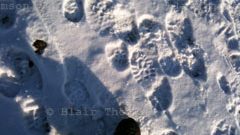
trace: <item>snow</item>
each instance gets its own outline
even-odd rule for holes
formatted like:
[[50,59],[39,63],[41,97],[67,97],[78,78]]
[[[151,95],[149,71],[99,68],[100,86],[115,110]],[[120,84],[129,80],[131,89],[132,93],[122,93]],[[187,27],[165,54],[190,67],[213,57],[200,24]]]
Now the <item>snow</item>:
[[[1,119],[0,126],[0,134],[7,135],[112,135],[119,121],[129,116],[139,122],[142,135],[240,135],[240,117],[239,113],[240,103],[240,21],[239,17],[240,1],[235,0],[138,0],[23,0],[0,0],[0,115]],[[39,53],[35,53],[35,41],[43,41],[48,44]]]

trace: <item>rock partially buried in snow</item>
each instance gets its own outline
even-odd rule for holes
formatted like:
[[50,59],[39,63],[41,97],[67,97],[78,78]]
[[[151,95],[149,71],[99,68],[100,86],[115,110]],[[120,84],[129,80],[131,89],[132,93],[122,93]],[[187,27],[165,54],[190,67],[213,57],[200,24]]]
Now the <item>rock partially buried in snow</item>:
[[41,40],[36,40],[33,44],[34,47],[36,48],[35,53],[39,54],[39,55],[43,54],[44,50],[47,46],[47,43],[45,41]]
[[64,0],[63,3],[63,8],[62,6],[63,13],[66,18],[67,19],[72,22],[77,22],[81,20],[83,16],[83,6],[81,1],[79,0]]

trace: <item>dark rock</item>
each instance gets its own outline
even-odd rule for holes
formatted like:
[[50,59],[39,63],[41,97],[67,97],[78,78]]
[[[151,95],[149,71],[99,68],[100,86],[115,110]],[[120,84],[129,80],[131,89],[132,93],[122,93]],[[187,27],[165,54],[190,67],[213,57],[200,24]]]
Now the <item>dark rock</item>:
[[45,41],[41,40],[36,40],[33,44],[34,47],[36,48],[35,53],[39,54],[39,55],[43,54],[44,51],[47,46],[47,43]]

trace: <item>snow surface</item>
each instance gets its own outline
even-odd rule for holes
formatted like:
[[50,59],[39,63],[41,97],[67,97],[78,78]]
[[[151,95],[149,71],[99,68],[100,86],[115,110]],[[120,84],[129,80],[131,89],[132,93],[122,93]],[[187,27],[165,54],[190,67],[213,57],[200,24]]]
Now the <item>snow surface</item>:
[[[131,117],[140,123],[141,133],[143,135],[240,135],[240,21],[240,0],[234,0],[0,0],[0,114],[0,135],[112,135],[119,121],[124,118]],[[33,44],[38,40],[42,40],[37,46]],[[47,43],[47,48],[40,44]]]

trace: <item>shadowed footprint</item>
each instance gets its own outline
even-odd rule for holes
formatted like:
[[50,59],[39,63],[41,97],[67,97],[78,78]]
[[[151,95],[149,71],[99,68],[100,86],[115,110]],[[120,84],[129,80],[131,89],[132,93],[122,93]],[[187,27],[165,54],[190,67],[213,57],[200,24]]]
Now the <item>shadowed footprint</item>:
[[220,16],[218,16],[219,9],[218,7],[221,1],[219,0],[194,0],[190,2],[189,3],[188,8],[196,15],[194,16],[200,17],[207,20],[208,21],[212,21],[216,18]]
[[239,16],[240,12],[240,1],[238,0],[232,1],[224,0],[222,3],[222,7],[223,7],[225,12],[221,13],[226,16],[226,12],[228,16],[225,18],[229,18],[228,21],[231,22],[232,26],[231,27],[234,31],[235,36],[239,39],[240,37],[240,20]]
[[13,47],[1,48],[1,63],[12,72],[6,72],[5,75],[0,77],[0,93],[6,97],[15,99],[18,104],[19,104],[22,111],[24,122],[25,129],[32,134],[39,133],[43,134],[47,134],[51,130],[47,120],[47,116],[44,108],[39,101],[42,97],[42,88],[43,86],[42,81],[42,77],[38,68],[32,60],[29,54],[15,46]]
[[140,39],[138,44],[136,45],[150,58],[152,58],[157,60],[159,56],[158,56],[159,54],[162,55],[169,53],[173,52],[172,51],[171,49],[165,41],[164,32],[161,26],[159,21],[153,16],[149,14],[144,14],[138,18],[138,28],[140,33],[141,39]]
[[174,10],[171,10],[167,15],[165,21],[166,26],[166,30],[168,33],[170,40],[172,43],[178,50],[180,52],[189,47],[194,45],[194,41],[192,24],[189,18],[184,15],[183,13],[179,13]]
[[66,19],[72,22],[77,22],[81,20],[83,18],[84,14],[83,5],[82,0],[63,0],[63,5],[62,10],[64,11],[62,11],[64,16],[65,16]]
[[16,11],[14,5],[15,7],[15,0],[1,0],[0,3],[1,6],[0,11],[0,32],[10,29],[15,24],[16,20]]
[[161,58],[159,61],[160,66],[163,72],[167,75],[172,77],[176,77],[180,75],[182,70],[181,65],[178,60],[173,57],[169,56],[167,57]]
[[139,50],[135,50],[132,54],[130,60],[130,65],[132,73],[136,81],[144,86],[148,86],[152,84],[155,80],[157,67],[156,69],[156,67],[153,60],[148,58],[143,51]]
[[167,3],[168,4],[172,6],[177,10],[181,10],[181,8],[189,1],[187,0],[165,0]]
[[226,124],[224,120],[222,120],[215,124],[214,127],[211,132],[211,135],[237,135],[236,130],[236,128],[230,125]]
[[236,72],[240,72],[240,53],[234,53],[230,55],[230,61],[232,65]]
[[[121,112],[117,102],[112,95],[102,83],[87,66],[83,63],[76,57],[70,57],[65,59],[66,69],[67,67],[67,81],[64,87],[64,93],[67,99],[71,102],[72,106],[69,110],[65,116],[69,116],[68,119],[68,125],[65,125],[70,127],[72,133],[79,134],[83,133],[90,134],[108,135],[112,134],[118,122],[123,115]],[[89,127],[94,128],[94,130],[89,130]],[[80,113],[84,113],[85,111],[86,113],[81,115]]]
[[115,25],[113,27],[113,31],[115,35],[124,41],[130,44],[136,44],[139,39],[140,38],[137,26],[135,19],[134,13],[131,12],[123,8],[119,7],[117,7],[113,12],[114,17],[114,21]]
[[218,85],[221,90],[226,94],[231,94],[231,90],[230,85],[226,77],[220,73],[218,73],[216,78],[217,80]]
[[85,9],[86,19],[90,27],[96,31],[96,32],[102,36],[105,36],[110,35],[118,38],[130,44],[135,44],[140,39],[135,19],[134,13],[133,13],[128,10],[122,5],[118,4],[115,0],[88,0],[87,2],[86,0],[84,5]]
[[119,71],[121,71],[125,70],[128,66],[129,65],[128,60],[128,49],[126,45],[126,44],[121,41],[115,41],[117,42],[113,42],[106,45],[105,50],[106,55],[108,60],[112,67]]
[[101,35],[109,35],[112,30],[114,24],[113,15],[112,13],[116,4],[117,3],[113,0],[87,0],[84,5],[86,17],[86,19],[91,28],[98,32]]
[[238,130],[240,130],[240,107],[238,104],[235,109],[235,115],[234,113],[235,122],[237,126]]
[[240,41],[238,40],[238,36],[237,38],[234,28],[236,27],[234,27],[230,24],[226,23],[228,24],[223,24],[219,26],[215,26],[217,27],[216,36],[219,36],[220,38],[224,37],[225,39],[228,51],[239,51],[240,49]]
[[228,49],[231,50],[235,50],[240,51],[240,41],[238,39],[234,38],[229,38],[227,41]]
[[40,105],[39,101],[28,95],[28,93],[23,92],[16,97],[16,102],[19,104],[22,111],[23,116],[26,129],[32,134],[39,133],[43,134],[47,134],[49,133],[51,129],[47,119],[47,115],[45,109],[42,105]]
[[1,94],[6,97],[10,98],[14,98],[19,92],[20,91],[19,89],[20,85],[16,82],[11,77],[2,75],[1,77],[0,75],[0,94]]
[[70,101],[74,106],[79,107],[88,105],[90,96],[86,87],[82,82],[75,80],[74,80],[67,82],[65,85],[65,93],[67,97],[68,97]]
[[[0,91],[3,95],[11,98],[16,96],[17,93],[22,90],[29,89],[41,89],[42,87],[42,78],[38,68],[37,68],[35,64],[32,60],[29,55],[22,50],[16,48],[12,48],[11,47],[7,48],[1,48],[1,56],[0,63],[4,64],[5,70],[2,70],[3,74],[5,74],[4,76],[0,76]],[[32,86],[30,85],[35,84]]]
[[[188,57],[184,56],[183,58],[182,65],[185,72],[185,73],[194,78],[206,81],[207,77],[205,62],[204,57],[204,53],[202,49],[200,48],[193,48],[190,53],[186,53]],[[188,56],[189,55],[191,56]]]
[[154,16],[147,14],[143,14],[138,20],[138,25],[140,34],[142,38],[140,41],[141,41],[138,45],[141,49],[147,56],[147,57],[152,58],[158,60],[158,63],[161,69],[165,74],[169,76],[174,77],[178,76],[181,72],[181,67],[180,63],[175,57],[174,51],[168,40],[168,37],[165,31],[162,27],[159,21]]
[[171,87],[167,78],[163,78],[163,80],[157,85],[156,86],[153,90],[154,90],[153,94],[149,97],[150,101],[151,101],[152,105],[154,108],[155,109],[160,113],[165,110],[166,110],[171,106],[173,98],[172,96]]
[[[179,57],[178,59],[180,62],[185,72],[185,73],[194,78],[195,78],[206,81],[207,77],[206,68],[205,64],[204,55],[204,50],[195,43],[195,39],[193,35],[194,34],[193,32],[192,23],[190,19],[182,13],[177,13],[177,12],[173,10],[168,13],[165,20],[166,24],[166,29],[170,38],[171,43],[177,48]],[[175,16],[173,18],[172,14],[173,15]]]
[[157,32],[160,28],[160,24],[156,19],[155,17],[149,14],[145,14],[141,16],[138,19],[138,27],[140,34],[144,34]]
[[235,23],[235,28],[236,26],[235,32],[236,30],[236,35],[237,35],[239,39],[240,37],[240,16],[239,18],[240,10],[240,3],[239,5],[240,2],[238,1],[238,4],[235,10],[234,16],[233,16]]

